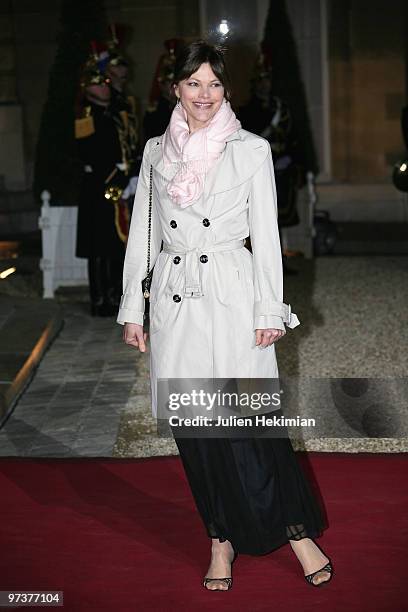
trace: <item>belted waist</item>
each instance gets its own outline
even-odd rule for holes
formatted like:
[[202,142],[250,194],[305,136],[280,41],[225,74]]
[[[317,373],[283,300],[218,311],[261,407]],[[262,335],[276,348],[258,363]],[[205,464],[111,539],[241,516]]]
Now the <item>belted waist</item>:
[[201,247],[196,247],[192,248],[186,247],[176,247],[172,245],[167,244],[163,243],[163,251],[167,253],[174,254],[181,254],[193,252],[198,252],[202,254],[219,251],[224,251],[233,250],[241,248],[245,245],[245,240],[241,239],[242,240],[237,240],[221,243],[212,244]]
[[185,254],[185,276],[184,297],[200,297],[204,295],[202,291],[202,265],[208,261],[199,259],[208,253],[212,253],[222,251],[229,251],[243,248],[245,244],[245,239],[207,245],[192,248],[188,247],[177,247],[170,244],[163,244],[163,252],[174,255]]

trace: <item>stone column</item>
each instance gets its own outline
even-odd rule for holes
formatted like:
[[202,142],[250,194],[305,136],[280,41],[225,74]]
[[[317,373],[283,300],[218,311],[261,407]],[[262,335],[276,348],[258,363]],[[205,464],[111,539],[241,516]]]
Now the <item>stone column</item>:
[[15,190],[24,189],[26,180],[23,145],[22,110],[18,100],[14,26],[11,1],[3,3],[0,12],[0,189]]

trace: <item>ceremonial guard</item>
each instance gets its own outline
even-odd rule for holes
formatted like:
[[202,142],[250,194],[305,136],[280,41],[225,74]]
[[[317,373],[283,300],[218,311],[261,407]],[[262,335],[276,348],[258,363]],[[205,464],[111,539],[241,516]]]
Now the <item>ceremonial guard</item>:
[[128,126],[119,115],[111,111],[111,89],[109,81],[103,71],[103,58],[99,58],[94,44],[94,51],[84,67],[80,85],[80,97],[75,124],[75,134],[78,146],[78,152],[83,168],[82,184],[78,206],[76,257],[88,258],[88,269],[91,306],[91,314],[95,316],[112,316],[116,313],[121,293],[121,279],[124,256],[129,224],[129,211],[120,198],[130,182],[132,163]]
[[[127,84],[129,76],[129,63],[121,51],[117,25],[111,24],[110,28],[111,32],[111,37],[108,43],[108,54],[106,68],[105,72],[109,80],[109,84],[111,91],[111,96],[110,109],[114,118],[118,121],[120,130],[124,125],[125,129],[125,139],[123,146],[127,147],[127,157],[131,162],[130,174],[132,177],[138,174],[141,158],[141,156],[138,164],[139,148],[139,138],[138,109],[135,97],[127,92]],[[133,189],[129,195],[134,195],[136,189]],[[129,198],[129,203],[133,204],[133,198]]]
[[145,114],[143,123],[144,141],[147,142],[150,138],[161,135],[165,132],[169,123],[176,101],[172,85],[174,76],[174,69],[177,52],[181,45],[182,41],[178,39],[170,39],[165,41],[166,52],[160,56],[152,84],[149,100],[149,104]]
[[[267,53],[260,53],[252,82],[252,94],[248,104],[240,109],[239,117],[244,128],[263,137],[270,143],[273,159],[277,192],[278,214],[278,222],[279,228],[297,225],[299,221],[297,209],[297,195],[298,189],[304,182],[304,171],[298,150],[296,136],[290,111],[285,101],[273,93],[273,74],[270,60]],[[284,264],[285,273],[289,271]]]

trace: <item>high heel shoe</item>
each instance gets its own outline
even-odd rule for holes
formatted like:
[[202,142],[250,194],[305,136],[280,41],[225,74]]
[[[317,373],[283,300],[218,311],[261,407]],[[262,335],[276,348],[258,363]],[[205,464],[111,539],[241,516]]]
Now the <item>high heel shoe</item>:
[[[231,587],[232,589],[232,584],[233,580],[231,575],[230,577],[218,578],[211,578],[205,577],[203,581],[203,585],[207,590],[214,591],[228,591]],[[209,589],[207,588],[207,584],[213,581],[224,581],[227,585],[227,589],[219,589],[221,588],[213,589]],[[231,562],[231,567],[238,555],[239,554],[235,552],[233,558]]]
[[[315,587],[320,587],[327,583],[332,579],[333,573],[333,569],[331,561],[329,559],[329,561],[325,566],[318,570],[310,574],[305,576],[306,581],[311,585]],[[313,579],[315,575],[323,571],[327,572],[331,575],[328,579],[318,583],[313,583]]]

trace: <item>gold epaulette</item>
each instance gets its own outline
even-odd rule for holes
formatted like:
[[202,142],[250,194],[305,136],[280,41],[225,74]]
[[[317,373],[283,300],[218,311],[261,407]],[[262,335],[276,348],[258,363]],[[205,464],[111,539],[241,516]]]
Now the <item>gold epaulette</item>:
[[157,102],[153,102],[155,103],[149,104],[148,105],[146,109],[146,112],[151,113],[156,111],[158,107],[158,103]]
[[75,138],[80,139],[88,137],[95,133],[95,129],[94,122],[91,112],[91,107],[89,106],[84,109],[85,116],[81,118],[75,119]]
[[136,114],[137,107],[135,97],[132,95],[128,95],[127,97],[127,101],[131,109],[132,114]]
[[119,113],[119,114],[124,125],[125,129],[128,129],[129,119],[128,112],[125,110],[121,110]]

